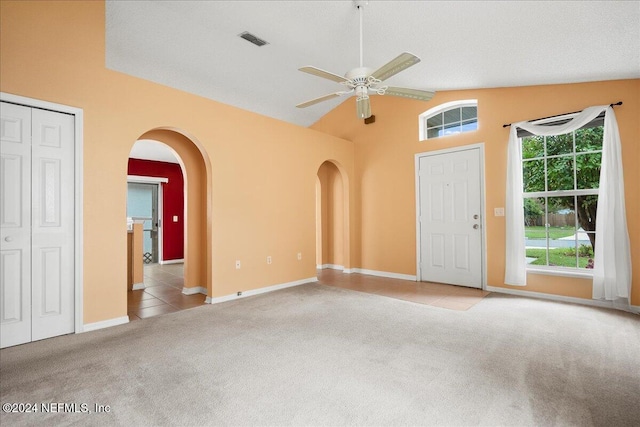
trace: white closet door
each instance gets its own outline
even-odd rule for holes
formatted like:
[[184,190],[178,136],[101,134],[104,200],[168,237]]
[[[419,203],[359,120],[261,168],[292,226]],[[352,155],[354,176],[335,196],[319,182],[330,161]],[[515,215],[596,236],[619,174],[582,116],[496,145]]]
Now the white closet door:
[[32,289],[32,341],[74,332],[74,132],[74,116],[44,110],[32,109]]
[[1,191],[2,266],[0,298],[1,316],[1,347],[5,347],[74,332],[74,220],[74,117],[66,114],[2,103],[1,120],[2,152]]
[[0,235],[0,347],[6,347],[31,341],[31,108],[5,103],[0,104],[0,179]]

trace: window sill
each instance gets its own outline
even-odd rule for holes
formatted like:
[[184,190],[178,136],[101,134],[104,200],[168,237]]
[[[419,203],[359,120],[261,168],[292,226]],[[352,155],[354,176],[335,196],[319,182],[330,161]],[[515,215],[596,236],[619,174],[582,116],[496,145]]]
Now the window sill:
[[[579,271],[567,269],[548,269],[542,268],[528,267],[526,270],[527,273],[535,274],[556,276],[577,278],[592,279],[593,275],[592,271]],[[587,268],[583,270],[588,270]]]

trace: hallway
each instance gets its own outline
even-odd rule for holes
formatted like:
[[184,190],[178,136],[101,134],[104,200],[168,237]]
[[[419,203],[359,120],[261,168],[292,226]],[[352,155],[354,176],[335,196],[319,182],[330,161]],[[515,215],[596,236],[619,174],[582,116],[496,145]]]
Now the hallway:
[[184,264],[150,264],[144,266],[144,283],[146,287],[142,290],[128,291],[127,295],[128,315],[131,321],[174,312],[204,305],[206,296],[201,294],[187,295],[182,294],[184,283]]

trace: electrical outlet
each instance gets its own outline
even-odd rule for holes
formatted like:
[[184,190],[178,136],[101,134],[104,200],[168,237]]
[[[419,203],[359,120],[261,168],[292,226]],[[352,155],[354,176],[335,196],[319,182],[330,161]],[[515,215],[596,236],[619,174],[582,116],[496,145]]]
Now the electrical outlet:
[[302,253],[297,253],[297,258],[298,260],[302,260]]
[[237,296],[242,296],[242,291],[238,291],[237,294]]
[[494,216],[498,217],[499,216],[505,216],[504,208],[502,207],[498,207],[500,208],[494,208]]
[[236,269],[240,269],[241,267],[241,262],[240,260],[236,260],[235,265]]
[[272,258],[271,256],[267,256],[266,260],[267,264],[272,264]]

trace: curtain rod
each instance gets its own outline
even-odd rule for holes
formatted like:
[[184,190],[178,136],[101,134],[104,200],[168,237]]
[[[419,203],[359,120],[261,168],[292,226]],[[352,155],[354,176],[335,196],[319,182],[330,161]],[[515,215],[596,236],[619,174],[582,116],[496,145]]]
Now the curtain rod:
[[[579,113],[581,111],[577,111],[575,112],[562,114],[541,118],[530,120],[528,121],[530,122],[547,119],[549,118],[565,116],[567,115]],[[618,101],[620,102],[610,104],[610,107],[623,105],[622,104],[624,103],[622,101]],[[511,123],[507,124],[503,124],[503,128],[511,126]]]

